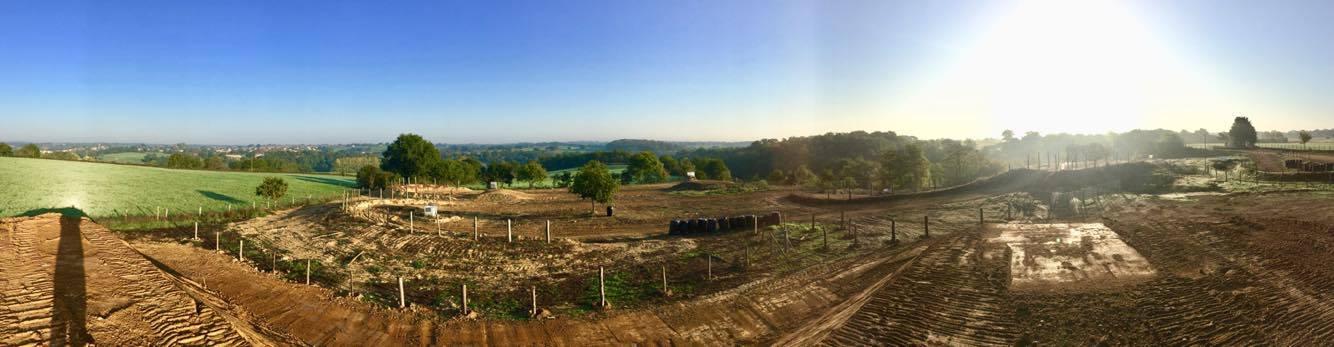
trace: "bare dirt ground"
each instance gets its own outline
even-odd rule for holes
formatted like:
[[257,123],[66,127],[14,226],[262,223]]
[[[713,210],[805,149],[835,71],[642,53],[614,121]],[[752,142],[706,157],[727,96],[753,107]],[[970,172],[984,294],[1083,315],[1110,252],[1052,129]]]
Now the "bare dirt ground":
[[272,334],[242,318],[244,314],[205,292],[160,270],[105,229],[84,218],[66,217],[53,213],[35,217],[0,220],[0,267],[4,274],[0,281],[0,346],[100,344],[110,346],[157,345],[263,345],[286,344],[282,334]]
[[[563,192],[535,190],[480,200],[481,191],[440,202],[442,223],[415,215],[425,200],[358,200],[280,211],[264,218],[200,228],[202,240],[191,240],[191,230],[174,229],[130,235],[131,244],[176,283],[198,283],[186,291],[246,324],[238,325],[276,345],[723,345],[1319,345],[1334,338],[1334,274],[1327,265],[1334,260],[1334,194],[1317,190],[1265,192],[1265,185],[1214,184],[1202,194],[1188,187],[1153,195],[1081,188],[1078,184],[1103,180],[1099,170],[1083,172],[1018,172],[967,187],[905,196],[830,199],[785,188],[725,194],[682,194],[665,185],[627,188],[618,198],[616,217],[589,216],[589,204]],[[781,210],[787,224],[771,228],[683,237],[665,235],[669,219],[759,214]],[[610,309],[597,308],[599,267],[606,269]],[[482,315],[465,315],[459,299],[462,284],[469,285],[469,308]],[[398,278],[404,278],[407,308],[398,308]],[[544,317],[529,318],[532,288]],[[554,242],[544,241],[545,220],[553,221]],[[305,260],[314,263],[311,285],[304,284]],[[507,241],[504,220],[514,225],[515,242]],[[480,220],[481,238],[473,240],[472,218]],[[1194,172],[1192,178],[1214,182],[1217,178]],[[247,240],[241,261],[239,240]]]

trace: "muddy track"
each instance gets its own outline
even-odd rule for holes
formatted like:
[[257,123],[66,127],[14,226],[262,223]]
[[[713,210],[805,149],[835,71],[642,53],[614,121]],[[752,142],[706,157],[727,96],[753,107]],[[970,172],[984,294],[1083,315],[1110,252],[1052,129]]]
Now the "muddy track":
[[1018,337],[1007,301],[1004,260],[984,259],[982,242],[976,234],[964,233],[952,236],[927,250],[915,263],[895,280],[873,294],[869,301],[846,322],[820,343],[826,345],[915,345],[930,344],[971,345],[1011,345]]
[[[1162,342],[1215,345],[1311,345],[1334,340],[1334,272],[1326,268],[1334,257],[1329,250],[1334,243],[1334,228],[1327,224],[1299,221],[1297,216],[1279,216],[1287,218],[1234,216],[1230,219],[1209,215],[1219,213],[1205,209],[1177,210],[1168,208],[1164,215],[1143,219],[1122,219],[1121,228],[1130,230],[1133,237],[1127,241],[1137,248],[1150,251],[1145,257],[1175,271],[1176,275],[1149,283],[1136,294],[1136,306],[1141,307],[1151,332]],[[1186,224],[1181,217],[1189,214],[1192,220],[1227,220],[1204,226]]]

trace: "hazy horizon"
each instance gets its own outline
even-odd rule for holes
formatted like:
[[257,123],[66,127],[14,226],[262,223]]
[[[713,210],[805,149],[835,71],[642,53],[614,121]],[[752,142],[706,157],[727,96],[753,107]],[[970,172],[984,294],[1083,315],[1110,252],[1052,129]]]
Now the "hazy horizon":
[[1260,130],[1328,129],[1334,121],[1334,100],[1321,93],[1334,88],[1334,24],[1321,17],[1334,11],[1334,3],[1317,1],[1269,3],[1192,1],[843,2],[621,2],[451,3],[441,2],[379,3],[267,2],[211,3],[151,2],[0,4],[0,32],[8,47],[0,56],[0,141],[222,144],[326,144],[387,142],[400,133],[417,133],[437,143],[482,144],[650,139],[669,141],[739,141],[853,131],[888,131],[925,138],[996,138],[1003,130],[1090,134],[1143,128],[1225,130],[1234,114],[1249,116]]

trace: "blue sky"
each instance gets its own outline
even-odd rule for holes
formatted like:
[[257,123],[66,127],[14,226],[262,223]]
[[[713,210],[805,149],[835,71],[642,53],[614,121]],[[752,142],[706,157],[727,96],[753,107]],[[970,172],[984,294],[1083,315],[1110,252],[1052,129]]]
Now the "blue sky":
[[890,130],[926,137],[995,137],[1001,130],[1095,132],[1153,127],[1223,130],[1234,112],[1251,116],[1261,129],[1334,128],[1334,20],[1334,2],[1180,1],[1037,1],[1015,2],[891,1],[386,1],[380,2],[294,1],[0,2],[0,141],[100,141],[177,143],[334,143],[387,141],[400,132],[416,132],[436,142],[464,143],[639,138],[674,140],[747,140],[854,130]]

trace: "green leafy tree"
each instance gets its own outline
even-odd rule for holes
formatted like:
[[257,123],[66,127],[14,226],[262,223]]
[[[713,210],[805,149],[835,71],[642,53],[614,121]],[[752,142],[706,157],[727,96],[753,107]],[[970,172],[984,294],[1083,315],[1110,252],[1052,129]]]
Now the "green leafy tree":
[[557,187],[570,187],[573,181],[573,175],[570,171],[566,171],[552,178]]
[[641,183],[658,183],[666,180],[668,176],[665,166],[656,155],[648,151],[644,151],[634,155],[629,158],[629,162],[624,173],[630,181]]
[[806,165],[803,164],[794,169],[790,177],[791,182],[796,185],[809,185],[819,179],[816,176]]
[[391,172],[403,177],[411,178],[415,180],[427,176],[428,168],[436,162],[441,160],[440,154],[433,144],[427,141],[417,134],[402,134],[392,143],[388,147],[382,154],[382,160],[380,168],[385,171]]
[[15,154],[19,157],[34,158],[41,158],[41,151],[39,147],[34,144],[26,144],[19,149]]
[[375,184],[375,180],[379,175],[380,169],[374,166],[366,165],[357,171],[356,180],[358,188],[371,189],[379,188]]
[[1250,148],[1254,147],[1258,140],[1256,130],[1247,117],[1235,117],[1234,122],[1228,133],[1228,147],[1235,148]]
[[697,173],[703,172],[703,178],[716,180],[729,181],[732,179],[730,170],[724,162],[720,159],[714,159],[702,159],[699,164],[699,170]]
[[517,178],[521,181],[525,181],[529,183],[529,187],[531,190],[536,182],[544,181],[548,178],[548,174],[545,168],[538,161],[530,161],[518,169],[516,173]]
[[255,189],[255,194],[261,197],[272,200],[280,199],[282,197],[287,193],[288,185],[282,178],[276,177],[266,177],[262,183]]
[[204,163],[200,158],[192,154],[182,153],[174,153],[167,158],[167,168],[188,169],[195,169],[203,167]]
[[1308,132],[1304,130],[1299,132],[1298,137],[1299,135],[1299,140],[1305,150],[1308,142],[1312,139],[1312,135]]
[[780,185],[788,183],[788,176],[781,170],[775,168],[766,178],[766,183],[777,185]]
[[664,169],[671,175],[678,176],[684,176],[685,174],[682,170],[681,163],[672,156],[668,155],[664,155],[659,158],[659,160],[663,165]]
[[592,210],[595,216],[597,212],[596,203],[610,203],[618,189],[619,184],[610,172],[606,165],[598,161],[594,160],[589,162],[579,169],[577,174],[573,177],[573,181],[570,187],[570,191],[580,196],[581,199],[590,199],[592,204]]
[[0,143],[0,156],[7,157],[12,156],[14,155],[12,147],[9,144],[5,143]]
[[493,162],[482,169],[482,180],[485,182],[495,182],[502,183],[508,186],[513,184],[516,178],[516,171],[518,167],[515,163],[507,161],[501,161],[497,162]]
[[391,172],[383,171],[373,166],[367,165],[358,170],[357,177],[357,184],[359,188],[372,189],[381,189],[390,188],[399,184],[401,177]]
[[223,157],[216,155],[212,155],[207,158],[204,162],[204,168],[210,170],[222,170],[227,168],[225,161]]
[[443,160],[433,167],[431,171],[431,177],[437,181],[445,183],[454,187],[472,183],[477,180],[477,174],[468,163],[461,160]]
[[888,151],[882,154],[880,162],[881,162],[882,179],[886,186],[915,190],[919,190],[928,186],[931,178],[930,171],[931,164],[921,147],[914,143],[903,146],[902,150],[894,151]]

